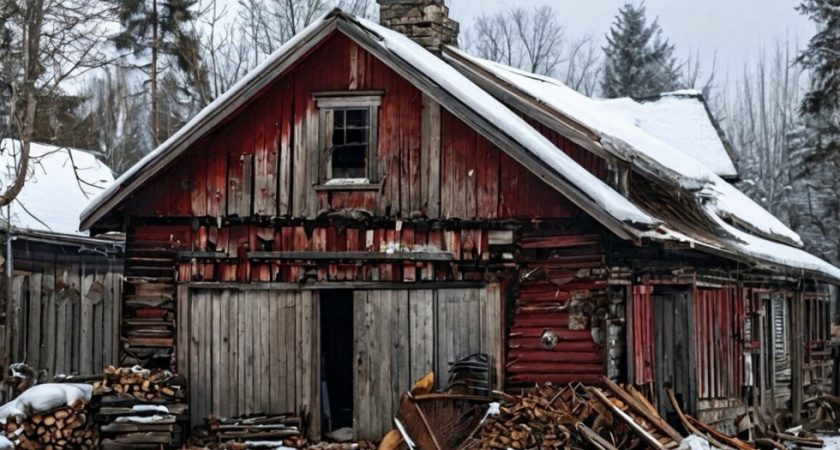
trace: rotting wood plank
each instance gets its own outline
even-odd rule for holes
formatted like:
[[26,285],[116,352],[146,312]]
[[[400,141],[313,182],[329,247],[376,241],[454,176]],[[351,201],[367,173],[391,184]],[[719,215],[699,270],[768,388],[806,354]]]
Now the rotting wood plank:
[[222,388],[222,384],[223,362],[228,357],[221,352],[223,345],[221,341],[224,332],[222,326],[222,296],[225,291],[214,291],[209,292],[212,296],[211,303],[208,305],[212,312],[211,338],[211,358],[210,365],[203,369],[210,373],[212,390],[203,394],[211,396],[211,408],[209,412],[215,415],[220,415],[223,404],[221,396]]
[[42,320],[41,333],[41,340],[44,344],[45,350],[41,363],[43,368],[47,369],[50,375],[55,375],[57,371],[55,358],[57,346],[56,341],[57,314],[55,284],[55,266],[51,262],[45,265],[42,277],[42,311],[44,311],[44,316]]
[[44,342],[41,340],[42,306],[41,291],[43,274],[39,273],[34,273],[30,275],[29,292],[27,303],[28,309],[28,323],[26,333],[26,362],[32,367],[39,369],[43,368],[42,362],[42,353],[41,349]]
[[214,368],[214,383],[217,379],[217,387],[214,396],[214,413],[222,417],[234,417],[230,404],[229,387],[231,382],[236,382],[230,378],[231,347],[230,346],[230,310],[231,296],[229,290],[221,290],[219,293],[218,307],[219,311],[219,318],[217,332],[213,335],[218,339],[215,344],[217,364]]

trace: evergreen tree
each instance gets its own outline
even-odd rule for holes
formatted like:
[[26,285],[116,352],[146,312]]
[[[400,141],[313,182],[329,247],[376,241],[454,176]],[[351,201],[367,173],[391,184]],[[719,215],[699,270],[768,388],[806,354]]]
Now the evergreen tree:
[[641,98],[675,90],[677,86],[679,71],[676,60],[673,56],[674,47],[667,40],[663,40],[661,28],[656,20],[648,26],[645,17],[646,9],[643,3],[637,6],[627,2],[620,10],[607,36],[607,46],[603,48],[605,55],[604,74],[601,85],[603,96],[609,98],[625,97]]
[[118,16],[122,29],[113,40],[118,49],[131,49],[136,55],[148,50],[151,54],[150,73],[150,81],[151,127],[154,144],[159,145],[163,138],[160,132],[158,105],[158,94],[161,55],[169,55],[174,58],[178,68],[194,78],[196,74],[202,73],[198,66],[199,61],[195,51],[199,46],[195,34],[185,26],[196,20],[192,9],[198,0],[109,0],[117,6]]
[[816,34],[811,38],[806,49],[798,56],[798,62],[804,67],[811,70],[812,76],[810,91],[806,94],[802,107],[803,111],[812,114],[833,114],[840,105],[840,11],[837,0],[805,0],[796,8],[799,12],[807,16],[815,23],[817,30]]

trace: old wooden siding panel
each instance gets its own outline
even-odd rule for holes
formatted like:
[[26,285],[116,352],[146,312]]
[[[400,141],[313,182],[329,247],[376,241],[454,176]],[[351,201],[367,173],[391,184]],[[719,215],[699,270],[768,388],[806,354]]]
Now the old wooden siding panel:
[[653,369],[654,361],[653,346],[654,338],[652,294],[653,286],[638,285],[633,287],[632,308],[632,327],[634,347],[632,351],[634,365],[633,382],[637,385],[653,382]]
[[[188,298],[181,300],[191,319],[184,323],[179,331],[182,340],[188,343],[188,381],[191,388],[190,406],[193,425],[200,423],[209,414],[220,414],[226,417],[252,413],[280,413],[293,411],[300,414],[301,405],[316,405],[318,399],[315,355],[318,343],[313,319],[318,319],[312,293],[291,291],[235,291],[224,289],[195,289],[189,289]],[[315,410],[307,409],[306,413],[315,414]]]
[[[210,136],[202,141],[183,158],[166,169],[124,209],[138,216],[262,216],[289,215],[312,219],[323,208],[365,208],[381,216],[406,216],[425,207],[430,218],[486,218],[527,217],[568,218],[579,212],[567,199],[505,155],[459,119],[422,94],[418,89],[338,32],[281,77]],[[377,157],[380,190],[364,192],[315,192],[314,185],[325,182],[325,174],[319,172],[319,115],[311,93],[352,89],[384,91],[380,109]],[[603,176],[603,162],[556,134],[540,128],[556,145],[598,176]]]

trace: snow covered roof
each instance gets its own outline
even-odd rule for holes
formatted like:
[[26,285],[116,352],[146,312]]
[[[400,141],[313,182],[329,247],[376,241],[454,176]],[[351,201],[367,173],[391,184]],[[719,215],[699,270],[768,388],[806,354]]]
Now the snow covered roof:
[[227,92],[208,106],[173,136],[128,171],[88,206],[81,214],[82,228],[87,229],[137,189],[148,177],[188,149],[190,145],[224,120],[227,114],[254,98],[261,87],[275,79],[298,53],[326,36],[328,31],[337,28],[380,57],[384,63],[415,82],[418,87],[460,118],[476,126],[479,131],[518,161],[533,171],[550,185],[563,193],[583,210],[598,218],[615,233],[626,238],[635,237],[635,230],[655,227],[659,222],[641,210],[574,161],[518,116],[459,72],[405,36],[370,21],[355,18],[336,10],[326,14],[274,53]]
[[635,124],[646,132],[699,161],[723,179],[735,179],[738,175],[728,143],[721,136],[716,121],[711,115],[702,96],[698,91],[687,90],[662,94],[658,96],[634,101],[628,98],[601,100],[605,107],[615,110],[630,118]]
[[[802,247],[801,238],[780,221],[687,152],[680,150],[671,143],[651,134],[638,124],[635,115],[626,112],[645,109],[629,98],[611,102],[589,98],[569,88],[557,80],[548,77],[531,74],[502,64],[470,56],[455,49],[448,48],[448,59],[466,70],[483,69],[494,76],[495,80],[489,82],[501,82],[534,99],[583,128],[595,139],[602,149],[613,157],[630,164],[636,171],[664,181],[697,197],[698,202],[713,204],[716,215],[764,237]],[[464,60],[473,66],[458,64]],[[633,103],[637,106],[626,106]]]
[[[120,178],[81,213],[82,229],[87,229],[121,206],[124,201],[160,171],[249,102],[265,87],[334,30],[341,31],[512,157],[620,237],[666,239],[696,243],[702,248],[717,245],[716,252],[753,259],[767,264],[816,273],[840,281],[840,270],[790,245],[801,246],[802,242],[798,235],[691,155],[698,150],[682,148],[673,135],[647,130],[623,109],[646,111],[644,105],[617,107],[606,102],[587,98],[555,80],[468,56],[453,49],[447,49],[444,56],[451,66],[403,35],[369,21],[352,17],[336,10],[325,15],[308,27],[201,112],[179,131]],[[521,94],[563,116],[564,126],[578,134],[571,138],[588,148],[629,164],[635,171],[691,196],[700,214],[706,214],[708,222],[717,224],[721,244],[710,244],[673,231],[656,216],[656,211],[645,211],[580,166],[490,93],[485,74],[470,73],[477,67],[493,76],[491,85],[499,83],[514,87]],[[731,225],[740,227],[759,236],[754,236]]]
[[[80,150],[35,143],[30,144],[30,165],[23,189],[8,207],[0,208],[0,220],[5,221],[10,217],[11,225],[16,228],[34,231],[86,236],[87,232],[79,232],[78,216],[90,200],[110,185],[114,180],[111,170],[103,163],[90,153]],[[20,141],[4,138],[0,143],[0,158],[2,158],[4,169],[0,176],[0,189],[5,189],[14,179],[15,168],[22,147]]]

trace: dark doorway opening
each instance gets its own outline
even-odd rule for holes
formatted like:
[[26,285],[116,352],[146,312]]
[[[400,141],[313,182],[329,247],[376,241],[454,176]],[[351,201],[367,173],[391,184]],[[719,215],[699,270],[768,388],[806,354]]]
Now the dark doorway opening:
[[323,425],[322,429],[327,432],[344,427],[353,427],[353,362],[354,340],[353,311],[353,290],[327,290],[320,293],[321,367],[321,384]]

